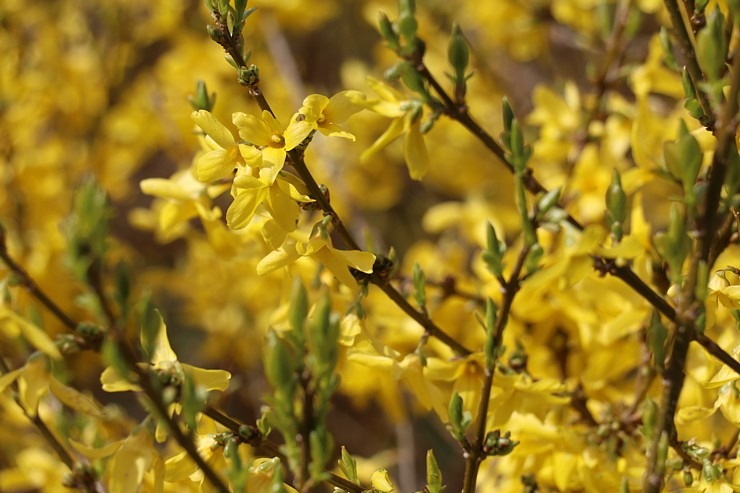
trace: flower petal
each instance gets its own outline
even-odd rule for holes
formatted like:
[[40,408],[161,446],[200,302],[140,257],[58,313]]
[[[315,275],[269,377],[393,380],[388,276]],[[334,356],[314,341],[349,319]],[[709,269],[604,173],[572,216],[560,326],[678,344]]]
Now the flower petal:
[[218,370],[204,369],[185,364],[182,364],[183,370],[189,374],[196,385],[204,388],[207,390],[215,390],[224,391],[228,388],[231,377],[231,375],[228,371],[222,370]]
[[264,275],[278,269],[286,266],[298,259],[300,256],[296,250],[296,245],[294,241],[288,240],[278,249],[271,252],[261,260],[257,265],[256,270],[259,275]]
[[271,142],[272,132],[266,123],[262,120],[252,115],[239,112],[233,114],[232,122],[238,127],[240,137],[245,140],[255,145],[262,146],[269,145]]
[[404,129],[404,124],[403,119],[399,118],[393,119],[390,125],[382,135],[367,149],[362,153],[360,158],[362,162],[366,162],[370,157],[381,149],[385,147],[403,133]]
[[313,124],[307,120],[300,121],[294,117],[291,122],[282,134],[285,140],[285,150],[290,150],[298,146],[310,133],[314,128]]
[[404,146],[404,156],[409,172],[411,178],[415,180],[421,180],[428,170],[429,162],[428,152],[420,131],[420,120],[412,122],[406,134]]
[[362,92],[354,90],[348,90],[335,94],[330,100],[323,112],[324,117],[328,122],[335,123],[342,123],[346,121],[353,115],[363,110],[366,97]]
[[234,145],[235,141],[233,136],[229,130],[209,112],[204,110],[200,110],[192,112],[191,117],[198,126],[221,147],[225,149]]
[[244,190],[239,192],[234,201],[227,211],[226,217],[229,228],[234,229],[241,229],[247,226],[251,220],[258,206],[263,202],[266,195],[266,188],[260,188],[258,189]]

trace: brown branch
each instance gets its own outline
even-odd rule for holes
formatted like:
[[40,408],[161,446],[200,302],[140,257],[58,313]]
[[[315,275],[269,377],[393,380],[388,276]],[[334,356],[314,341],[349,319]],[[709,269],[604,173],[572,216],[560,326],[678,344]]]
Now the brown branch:
[[43,305],[64,325],[70,330],[74,332],[77,327],[77,323],[69,316],[55,303],[50,299],[27,272],[24,268],[19,265],[10,255],[7,249],[5,229],[0,226],[0,258],[16,276],[20,281],[21,285],[35,298]]
[[[74,458],[41,418],[37,411],[32,414],[25,407],[20,399],[20,391],[17,381],[14,380],[11,384],[14,400],[23,413],[31,422],[37,430],[54,451],[59,458],[67,467],[70,471],[72,475],[69,480],[70,486],[81,488],[88,493],[104,493],[105,489],[102,484],[98,481],[95,471],[89,465]],[[4,373],[9,373],[10,369],[4,359],[0,357],[0,369]]]
[[[287,463],[287,458],[279,451],[279,446],[259,435],[258,431],[255,435],[255,440],[245,440],[242,431],[245,426],[212,406],[206,406],[202,413],[204,414],[228,429],[241,439],[252,446],[255,450],[255,454],[266,457],[278,457],[282,463]],[[367,489],[331,472],[328,472],[329,476],[328,482],[332,485],[351,493],[361,493]]]
[[704,79],[702,71],[698,63],[693,43],[691,37],[686,28],[680,8],[676,0],[664,0],[665,5],[670,15],[674,33],[679,43],[683,55],[686,61],[686,68],[695,89],[697,99],[705,116],[705,121],[701,122],[708,130],[713,131],[715,123],[715,117],[711,106],[706,96],[700,86]]
[[[495,361],[491,369],[486,365],[484,383],[479,403],[477,418],[477,426],[472,443],[465,455],[465,467],[463,483],[463,493],[475,493],[479,468],[486,457],[484,446],[486,434],[487,415],[496,366]],[[498,359],[498,354],[502,344],[503,332],[508,322],[509,314],[520,285],[520,276],[531,247],[526,245],[520,252],[511,273],[509,280],[501,287],[503,291],[503,298],[501,308],[495,323],[494,332],[494,358]]]

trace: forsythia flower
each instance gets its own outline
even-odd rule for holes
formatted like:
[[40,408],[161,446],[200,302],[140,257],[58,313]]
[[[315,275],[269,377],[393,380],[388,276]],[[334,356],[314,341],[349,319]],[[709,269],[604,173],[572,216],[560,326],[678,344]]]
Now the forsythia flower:
[[362,105],[365,101],[365,95],[358,91],[348,90],[336,94],[330,98],[322,95],[311,95],[305,98],[299,112],[312,127],[327,136],[347,138],[354,141],[355,137],[350,133],[343,130],[339,125],[364,108]]
[[[160,372],[164,374],[171,374],[173,379],[182,381],[182,372],[186,372],[192,379],[194,384],[207,390],[218,390],[223,391],[228,387],[231,374],[224,370],[208,370],[199,368],[179,362],[176,355],[170,345],[167,335],[167,329],[158,311],[159,327],[151,360],[151,368],[156,372]],[[134,390],[140,390],[138,385],[121,377],[112,367],[108,367],[103,372],[100,378],[103,390],[110,392],[116,392]]]
[[404,148],[404,157],[409,170],[410,177],[415,180],[419,180],[426,174],[429,164],[428,152],[420,130],[421,117],[423,105],[419,100],[406,100],[402,94],[391,87],[369,76],[367,82],[381,99],[367,102],[367,107],[378,114],[392,119],[390,126],[361,156],[361,160],[365,160],[401,135],[405,133]]
[[374,255],[368,252],[352,250],[348,251],[335,249],[329,237],[323,238],[319,235],[310,239],[305,233],[295,232],[288,235],[287,239],[280,248],[270,253],[260,261],[257,267],[257,273],[263,275],[288,265],[303,256],[311,256],[321,263],[341,282],[350,287],[357,286],[357,282],[349,271],[350,267],[365,273],[371,273],[375,259]]
[[244,144],[237,144],[231,132],[208,111],[201,110],[193,112],[191,116],[193,120],[206,134],[203,143],[206,152],[202,153],[197,159],[195,167],[195,172],[199,181],[209,183],[228,176],[232,173],[237,164],[256,166],[261,162],[261,155],[254,147]]
[[233,123],[238,127],[240,137],[260,149],[262,157],[262,166],[276,168],[276,172],[282,169],[288,152],[298,146],[309,134],[312,130],[312,126],[308,121],[302,120],[294,116],[287,128],[284,129],[274,116],[268,110],[263,110],[260,118],[247,114],[239,112],[233,114]]

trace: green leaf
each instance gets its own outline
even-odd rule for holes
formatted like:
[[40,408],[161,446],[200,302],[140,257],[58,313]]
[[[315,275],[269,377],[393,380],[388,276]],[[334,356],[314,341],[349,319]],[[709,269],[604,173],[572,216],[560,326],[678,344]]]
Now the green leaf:
[[426,305],[426,293],[425,289],[426,285],[425,275],[418,263],[415,263],[412,272],[412,276],[415,293],[415,299],[417,304],[421,309],[425,309]]
[[429,493],[440,493],[446,488],[442,483],[442,474],[432,449],[427,451],[426,458],[426,470],[427,468],[426,478],[427,486],[425,491]]
[[342,472],[347,479],[356,485],[360,484],[357,473],[357,466],[356,462],[348,452],[343,445],[341,448],[341,457],[339,461],[338,459],[338,464]]

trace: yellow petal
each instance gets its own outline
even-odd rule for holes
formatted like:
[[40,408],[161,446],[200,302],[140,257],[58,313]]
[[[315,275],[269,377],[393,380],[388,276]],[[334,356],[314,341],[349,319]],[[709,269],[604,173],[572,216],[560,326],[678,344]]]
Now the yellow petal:
[[304,115],[307,121],[315,124],[318,118],[323,115],[324,109],[329,103],[329,98],[322,95],[314,94],[308,96],[304,99],[303,104],[299,111],[300,114]]
[[70,408],[91,416],[99,418],[104,417],[104,413],[100,407],[89,397],[84,395],[75,389],[67,386],[58,381],[53,377],[49,379],[49,386],[50,390],[59,400]]
[[258,167],[262,166],[262,153],[258,149],[253,146],[244,144],[239,144],[238,148],[241,155],[247,165],[253,167]]
[[278,269],[286,266],[297,260],[300,256],[296,249],[296,243],[291,241],[286,241],[280,248],[271,252],[261,260],[257,265],[256,270],[259,275],[264,275]]
[[207,390],[215,390],[224,391],[228,388],[231,377],[231,375],[228,371],[222,370],[212,370],[199,368],[186,364],[182,364],[183,370],[189,374],[196,385],[204,388]]
[[32,416],[36,415],[37,410],[40,399],[48,392],[49,386],[49,376],[47,364],[44,357],[34,357],[24,366],[24,370],[22,374],[19,378],[19,397],[27,413]]
[[233,154],[229,150],[220,149],[201,154],[196,161],[196,177],[200,182],[208,183],[222,179],[232,174],[236,165]]
[[68,440],[73,449],[89,459],[95,460],[107,457],[114,453],[119,449],[123,442],[122,440],[107,444],[99,448],[89,447],[72,439]]
[[6,387],[13,383],[19,376],[23,371],[25,367],[22,367],[0,375],[0,394],[4,391]]
[[333,123],[342,123],[346,121],[353,115],[363,110],[366,97],[362,92],[354,90],[349,90],[340,92],[334,95],[329,101],[323,112],[326,121]]
[[158,329],[154,352],[151,357],[151,363],[172,362],[177,361],[177,357],[170,345],[167,334],[167,328],[159,310],[155,310],[156,316],[159,322],[159,329]]
[[371,483],[374,489],[383,493],[388,493],[393,492],[394,488],[387,470],[383,469],[378,469],[372,473],[371,478]]
[[221,147],[225,149],[234,145],[235,141],[233,136],[229,130],[209,112],[204,110],[200,110],[192,113],[191,117],[198,126]]
[[145,179],[140,182],[140,188],[144,194],[151,195],[162,198],[181,200],[187,200],[191,199],[191,193],[184,188],[171,180],[162,178],[148,178],[150,179]]
[[362,162],[366,161],[374,154],[389,144],[404,132],[404,122],[402,118],[397,118],[392,121],[390,125],[382,135],[367,149],[362,153],[360,158]]
[[307,120],[300,121],[294,118],[282,134],[285,140],[285,150],[290,150],[296,147],[310,134],[313,129],[313,125]]
[[300,213],[299,205],[293,200],[289,194],[284,192],[277,183],[269,188],[269,192],[267,199],[271,215],[279,225],[279,226],[287,231],[293,231],[296,227]]
[[227,211],[226,217],[228,226],[232,229],[238,230],[247,226],[251,220],[258,206],[264,201],[267,191],[266,187],[265,188],[255,189],[241,191],[237,196]]
[[102,389],[107,392],[137,391],[141,389],[137,384],[130,382],[119,375],[112,367],[107,367],[102,373],[100,379],[102,385]]
[[415,180],[421,180],[428,170],[429,164],[429,159],[427,149],[420,131],[420,119],[412,122],[406,134],[404,149],[404,157],[409,170],[410,177]]
[[151,465],[154,452],[152,440],[147,431],[143,430],[138,433],[127,438],[113,457],[110,464],[110,479],[109,484],[111,493],[130,493],[138,490],[143,480],[144,475]]
[[238,127],[240,137],[250,143],[259,146],[265,146],[271,144],[272,133],[267,124],[262,120],[252,115],[238,112],[233,114],[232,122]]
[[13,320],[18,326],[22,335],[26,338],[31,345],[54,359],[61,359],[62,356],[57,347],[50,337],[39,327],[14,313],[10,312],[6,315]]

